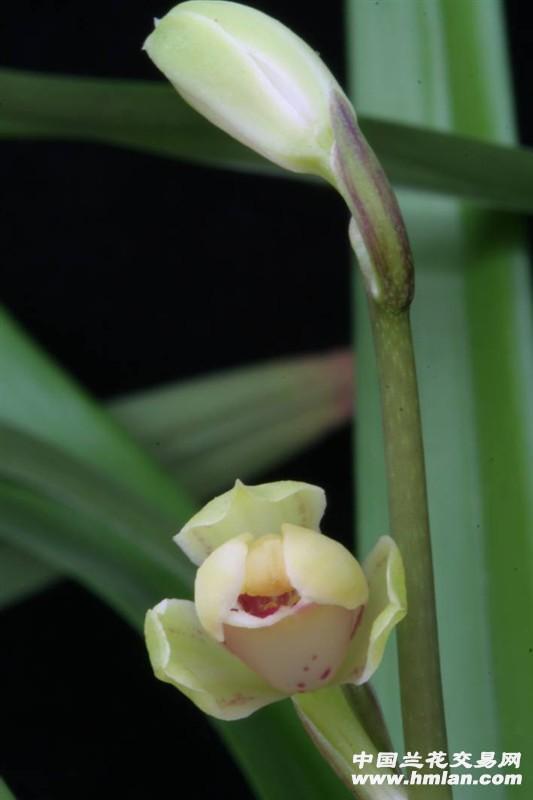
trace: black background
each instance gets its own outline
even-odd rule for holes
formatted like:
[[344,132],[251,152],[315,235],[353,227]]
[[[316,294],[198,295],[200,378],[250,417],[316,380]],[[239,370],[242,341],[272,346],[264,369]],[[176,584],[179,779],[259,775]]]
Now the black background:
[[[58,361],[99,397],[279,355],[324,349],[349,344],[350,282],[346,236],[347,214],[333,193],[287,180],[260,179],[212,170],[86,143],[2,143],[0,160],[2,297],[8,308]],[[1,734],[0,770],[20,800],[53,800],[112,796],[135,798],[182,796],[181,781],[193,777],[196,797],[248,797],[248,790],[206,721],[176,692],[153,679],[141,641],[113,613],[84,591],[67,581],[1,614],[0,696]],[[1,10],[0,57],[4,66],[72,74],[160,80],[156,70],[139,48],[155,17],[164,15],[169,3],[96,0],[90,3],[20,0]],[[265,478],[291,477],[321,484],[328,490],[330,531],[348,540],[351,523],[349,429],[344,430]],[[320,4],[262,0],[251,4],[281,19],[316,48],[341,80],[344,75],[341,3],[333,3],[326,14]],[[524,3],[514,0],[507,5],[522,141],[533,144],[529,95],[533,30]]]

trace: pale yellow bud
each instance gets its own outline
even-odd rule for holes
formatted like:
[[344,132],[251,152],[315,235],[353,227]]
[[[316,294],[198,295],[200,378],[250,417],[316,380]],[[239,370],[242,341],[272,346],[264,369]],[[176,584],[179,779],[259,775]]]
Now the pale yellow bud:
[[144,44],[150,57],[188,103],[212,122],[240,141],[286,169],[318,175],[332,182],[331,164],[333,136],[329,109],[333,90],[341,91],[334,77],[316,53],[306,43],[278,21],[255,9],[236,3],[219,0],[191,0],[178,5],[156,23],[156,28]]

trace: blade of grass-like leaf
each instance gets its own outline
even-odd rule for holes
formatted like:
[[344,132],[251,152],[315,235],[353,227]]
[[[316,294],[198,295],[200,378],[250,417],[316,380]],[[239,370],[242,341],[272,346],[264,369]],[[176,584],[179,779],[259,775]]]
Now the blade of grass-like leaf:
[[81,519],[94,523],[94,531],[90,536],[89,545],[113,560],[120,561],[155,591],[155,597],[187,595],[190,591],[194,570],[187,558],[172,543],[171,537],[175,527],[174,517],[153,504],[149,505],[135,493],[123,487],[116,481],[63,451],[25,432],[0,424],[0,479],[31,489],[56,502],[71,512],[74,527],[76,515]]
[[[173,521],[173,531],[191,514],[189,504],[175,488],[172,480],[155,466],[148,455],[132,443],[117,425],[40,351],[31,342],[7,316],[0,317],[0,364],[3,390],[0,394],[0,420],[20,428],[19,439],[25,431],[55,445],[56,456],[60,463],[69,457],[81,462],[73,472],[75,482],[80,469],[90,472],[96,468],[96,483],[105,494],[110,492],[101,485],[110,474],[123,485],[117,488],[121,497],[133,493],[142,505],[155,508],[158,522],[146,520],[135,536],[149,535],[145,547],[151,554],[158,531],[161,535],[155,564],[149,567],[159,598],[165,593],[163,585],[175,571],[179,559],[174,549],[161,580],[157,578],[160,550],[169,546],[168,527],[161,525],[162,514]],[[257,795],[268,800],[290,800],[299,790],[300,768],[292,759],[292,752],[300,752],[307,785],[307,797],[322,800],[324,788],[332,799],[345,797],[345,793],[298,727],[287,723],[287,711],[273,706],[261,718],[249,720],[246,725],[219,726],[223,738],[247,776]],[[98,588],[99,593],[131,622],[138,619],[146,601],[138,593],[145,591],[140,573],[144,559],[141,553],[127,553],[124,540],[128,535],[128,524],[118,540],[113,535],[106,551],[99,548],[106,540],[102,535],[96,545],[72,535],[72,527],[60,528],[59,524],[46,528],[50,534],[63,532],[51,561],[54,567],[81,580],[95,589],[95,575],[105,575],[109,548],[126,555],[126,559],[111,559],[116,568],[132,563],[132,575],[123,591],[111,596],[114,584],[120,586],[120,571],[117,577],[111,575],[106,589]],[[25,454],[31,471],[37,442],[17,450],[13,470]],[[29,530],[21,524],[9,540],[11,545],[26,546],[19,533]],[[269,741],[273,759],[267,769],[264,757],[264,740]],[[44,558],[46,554],[38,548],[28,548],[32,555]],[[103,570],[95,566],[95,557],[104,559]],[[34,535],[42,547],[47,542],[38,532]],[[81,533],[88,534],[93,530],[88,524]],[[7,526],[6,508],[0,515]],[[83,557],[87,547],[92,558]],[[128,587],[138,592],[130,595]],[[56,452],[59,445],[65,452]],[[109,523],[116,521],[112,514]],[[118,520],[123,514],[117,510]]]
[[[224,730],[225,739],[241,764],[250,784],[260,800],[279,800],[300,798],[322,800],[353,800],[353,796],[334,774],[307,737],[290,704],[287,700],[261,710],[252,717],[235,723],[218,723]],[[280,729],[287,731],[288,742],[284,743],[279,736]],[[292,795],[287,792],[287,785],[292,786]],[[290,752],[286,753],[284,749],[290,742]],[[262,752],[262,758],[257,757]]]
[[330,354],[287,359],[228,371],[114,400],[109,407],[117,420],[196,497],[207,498],[231,485],[236,478],[247,480],[287,458],[343,422],[351,413],[352,391],[352,359],[348,353],[337,351]]
[[161,82],[93,79],[48,75],[4,69],[0,69],[0,95],[3,105],[0,120],[0,138],[41,138],[89,140],[144,150],[155,154],[183,158],[211,166],[224,166],[240,170],[278,174],[282,173],[269,163],[210,124],[183,102],[172,88]]
[[10,790],[4,780],[0,776],[0,800],[16,800],[15,796]]
[[[352,359],[348,353],[336,351],[327,355],[292,358],[224,372],[139,393],[116,400],[110,406],[112,413],[131,435],[174,475],[179,484],[204,501],[229,486],[237,477],[246,480],[291,456],[345,420],[351,412],[352,380]],[[4,546],[0,553],[0,607],[41,588],[59,575],[49,567],[11,547]]]
[[[142,81],[104,80],[47,75],[4,69],[0,69],[0,98],[2,103],[0,138],[34,138],[88,140],[123,146],[209,165],[276,175],[287,175],[209,124],[185,104],[171,87]],[[385,166],[390,178],[400,185],[474,198],[496,207],[510,210],[533,211],[533,152],[523,148],[501,146],[471,138],[432,130],[424,125],[416,126],[380,119],[384,111],[376,110],[376,116],[360,116],[361,126]]]
[[46,588],[58,578],[59,574],[47,564],[29,556],[25,553],[10,546],[0,545],[0,609],[26,598],[27,596]]
[[[475,411],[483,508],[482,522],[486,549],[489,614],[492,637],[492,663],[503,750],[527,753],[531,747],[531,719],[533,715],[533,685],[531,679],[531,650],[533,639],[533,622],[529,611],[533,606],[533,494],[530,487],[533,470],[533,324],[530,275],[524,232],[516,221],[466,208],[463,215],[470,263],[474,267],[467,273],[466,298],[471,346]],[[496,0],[483,10],[472,1],[463,7],[456,1],[442,4],[448,50],[455,55],[449,64],[455,126],[462,134],[473,132],[508,142],[514,139],[512,102],[501,10]],[[524,787],[508,792],[511,797],[529,797],[533,768],[531,760],[523,756]],[[460,53],[462,68],[471,77],[469,85],[458,66]]]
[[[75,382],[59,370],[47,356],[36,347],[5,311],[0,308],[0,372],[2,379],[0,390],[0,422],[7,423],[36,435],[48,442],[63,447],[67,453],[104,472],[169,513],[176,529],[193,513],[194,506],[179,489],[97,404],[92,401]],[[34,575],[37,588],[41,581],[36,571],[36,561],[10,547],[3,551],[7,558],[0,567],[3,585],[9,587],[14,576],[11,572],[9,558],[18,565],[17,573],[29,588],[30,576]],[[39,569],[51,571],[49,566],[43,564]],[[163,530],[164,539],[168,544],[168,532]],[[158,536],[158,531],[154,528],[153,536]]]
[[414,188],[477,201],[497,209],[531,214],[533,210],[533,151],[527,148],[500,144],[481,140],[481,134],[461,135],[453,134],[423,126],[409,125],[362,115],[361,126],[383,164],[391,181],[399,187]]
[[163,470],[159,468],[141,448],[133,442],[119,425],[32,343],[6,312],[0,309],[0,373],[2,380],[0,391],[0,421],[31,433],[64,449],[75,457],[113,477],[119,484],[123,484],[154,503],[173,518],[177,528],[194,512],[193,504]]
[[155,600],[153,587],[147,587],[139,571],[133,571],[128,562],[110,554],[109,548],[102,549],[97,540],[109,536],[110,530],[105,524],[101,525],[91,517],[86,517],[33,489],[0,478],[0,538],[7,543],[15,544],[27,553],[48,563],[64,574],[75,579],[97,594],[127,620],[129,624],[141,629],[146,610]]
[[[413,313],[425,435],[437,585],[445,695],[451,751],[468,750],[477,758],[480,750],[527,750],[532,709],[529,659],[531,587],[531,498],[526,496],[532,457],[531,309],[521,234],[508,220],[453,202],[405,192],[399,196],[415,252],[417,291]],[[409,0],[371,4],[358,0],[349,4],[349,47],[357,106],[367,112],[501,140],[507,140],[512,129],[502,20],[498,3]],[[359,433],[358,439],[359,531],[364,547],[386,528],[379,407],[364,300],[359,296],[357,329],[359,374],[364,376],[358,397]],[[386,713],[394,722],[396,743],[400,741],[394,662],[389,658],[376,680]],[[456,797],[470,797],[467,789],[455,788]],[[501,798],[503,789],[493,789]]]
[[[162,547],[151,539],[151,531],[165,522],[159,511],[141,502],[131,493],[57,449],[28,435],[4,426],[0,430],[2,460],[0,464],[0,538],[46,560],[95,591],[141,631],[145,610],[164,596],[191,595],[193,568],[186,568],[175,547],[167,559]],[[340,800],[346,798],[346,792],[314,750],[295,721],[287,704],[279,704],[242,723],[215,724],[243,768],[258,797],[268,800],[287,800],[300,791],[313,800],[321,800],[325,796]],[[269,759],[264,758],[265,742],[269,742]]]

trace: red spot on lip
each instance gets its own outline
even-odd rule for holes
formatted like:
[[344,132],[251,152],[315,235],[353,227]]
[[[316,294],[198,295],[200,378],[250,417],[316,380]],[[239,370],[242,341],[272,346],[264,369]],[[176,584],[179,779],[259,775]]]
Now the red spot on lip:
[[270,596],[252,595],[244,593],[239,595],[238,600],[243,610],[247,613],[260,618],[264,618],[273,614],[281,607],[290,607],[298,603],[300,598],[296,590],[292,590],[277,596]]
[[312,658],[313,662],[314,661],[319,657],[317,655],[313,655]]
[[331,673],[331,667],[327,667],[324,671],[320,676],[320,678],[321,680],[325,680]]
[[304,666],[303,671],[307,672],[308,670],[309,672],[309,666]]
[[297,688],[301,691],[305,689],[306,685],[304,682],[300,682],[298,683],[297,684]]

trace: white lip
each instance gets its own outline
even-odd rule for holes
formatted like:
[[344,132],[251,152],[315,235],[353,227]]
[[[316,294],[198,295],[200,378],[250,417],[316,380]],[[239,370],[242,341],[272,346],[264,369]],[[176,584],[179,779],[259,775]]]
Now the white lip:
[[314,603],[307,603],[297,611],[287,616],[277,624],[251,628],[240,627],[228,624],[224,626],[225,646],[277,690],[290,694],[323,688],[334,680],[338,669],[344,661],[349,645],[355,611],[336,606],[324,606]]

